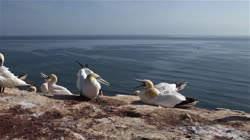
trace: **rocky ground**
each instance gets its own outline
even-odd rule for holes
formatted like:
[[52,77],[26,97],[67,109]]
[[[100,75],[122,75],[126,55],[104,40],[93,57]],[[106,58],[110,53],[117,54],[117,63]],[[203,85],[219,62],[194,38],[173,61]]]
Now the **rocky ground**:
[[194,107],[172,108],[163,108],[155,106],[143,105],[136,96],[122,96],[106,97],[104,96],[92,101],[83,100],[78,96],[44,96],[15,89],[7,89],[5,94],[0,94],[0,140],[11,139],[57,139],[64,140],[72,139],[76,140],[89,139],[109,139],[113,140],[134,139],[148,140],[155,139],[197,139],[231,140],[250,139],[250,114],[244,112],[225,109],[207,110]]

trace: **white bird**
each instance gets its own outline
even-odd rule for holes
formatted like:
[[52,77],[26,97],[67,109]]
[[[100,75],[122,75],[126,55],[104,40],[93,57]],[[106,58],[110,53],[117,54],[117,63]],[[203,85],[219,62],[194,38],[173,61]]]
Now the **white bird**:
[[10,71],[9,70],[8,68],[4,66],[4,56],[1,52],[0,55],[0,93],[4,93],[4,91],[5,87],[12,88],[18,86],[23,86],[30,85],[28,84],[24,81],[20,79],[16,76]]
[[37,92],[37,88],[35,86],[32,86],[26,90],[33,93],[35,93]]
[[[167,91],[174,91],[178,92],[182,90],[187,86],[188,82],[177,81],[173,84],[165,83],[163,82],[155,85],[154,87],[160,91],[162,92]],[[142,89],[134,91],[134,94],[139,95],[139,93],[144,91],[144,89]]]
[[108,86],[111,85],[108,82],[103,79],[98,75],[95,73],[91,73],[91,75],[90,73],[84,81],[83,84],[84,87],[83,92],[84,96],[86,96],[88,98],[92,99],[96,98],[99,94],[102,94],[99,92],[103,92],[101,91],[101,87],[100,83],[101,83]]
[[84,82],[84,80],[88,77],[86,76],[90,74],[94,72],[86,67],[88,67],[88,64],[82,65],[80,62],[76,61],[80,66],[82,68],[78,71],[77,76],[77,80],[76,85],[78,89],[80,92],[80,96],[83,96]]
[[44,83],[41,84],[40,88],[43,94],[49,94],[48,83],[48,76],[43,73],[40,73],[41,75],[44,79]]
[[143,85],[137,87],[142,87],[145,89],[140,91],[143,91],[139,93],[140,98],[143,103],[154,105],[158,105],[164,107],[175,107],[187,104],[194,104],[198,101],[196,100],[191,98],[187,98],[181,94],[173,90],[165,90],[161,91],[155,88],[154,84],[149,80],[136,80],[143,83]]
[[51,93],[55,95],[73,95],[68,89],[62,86],[60,86],[56,84],[58,80],[57,76],[55,74],[51,74],[48,78],[48,87],[49,93]]

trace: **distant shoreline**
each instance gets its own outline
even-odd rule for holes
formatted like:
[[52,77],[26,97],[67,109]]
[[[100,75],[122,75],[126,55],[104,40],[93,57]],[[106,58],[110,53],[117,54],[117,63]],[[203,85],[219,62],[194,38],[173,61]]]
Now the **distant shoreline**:
[[0,40],[52,40],[50,39],[57,40],[166,40],[164,39],[169,40],[234,40],[236,41],[241,40],[239,41],[246,40],[250,40],[250,36],[204,36],[186,36],[164,35],[0,35]]

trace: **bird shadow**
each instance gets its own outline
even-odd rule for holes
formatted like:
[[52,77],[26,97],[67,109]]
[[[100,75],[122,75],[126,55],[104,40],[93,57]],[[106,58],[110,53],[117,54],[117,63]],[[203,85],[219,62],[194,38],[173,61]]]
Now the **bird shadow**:
[[[134,105],[147,105],[154,106],[158,107],[158,105],[150,104],[143,103],[142,101],[138,100],[136,101],[132,101],[131,104]],[[182,105],[184,106],[178,106],[173,108],[187,109],[192,109],[193,107],[189,105],[184,105],[186,106]]]
[[82,96],[76,95],[55,95],[53,96],[45,96],[48,98],[57,100],[70,101],[76,101],[80,102],[85,101],[89,101],[91,100],[87,98]]
[[222,122],[238,121],[250,121],[250,118],[245,116],[228,116],[220,119],[216,119],[215,121]]
[[142,101],[138,100],[136,101],[132,101],[131,104],[134,105],[147,105],[151,106],[160,107],[158,105],[150,104],[143,103]]
[[139,100],[135,101],[132,101],[131,104],[134,105],[146,105],[144,103]]

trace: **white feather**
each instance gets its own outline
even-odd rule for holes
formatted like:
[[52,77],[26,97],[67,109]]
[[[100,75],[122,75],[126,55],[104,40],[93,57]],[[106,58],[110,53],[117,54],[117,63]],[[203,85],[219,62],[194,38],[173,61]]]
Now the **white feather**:
[[175,105],[179,104],[181,102],[186,100],[185,96],[184,96],[177,92],[173,91],[167,91],[163,92],[159,92],[161,93],[157,96],[153,98],[146,101],[147,103],[157,105],[164,107],[175,107]]
[[28,84],[24,81],[15,76],[14,74],[10,72],[8,68],[4,66],[0,66],[0,86],[4,87],[8,87],[10,88],[18,86],[21,86],[30,85]]
[[[166,91],[167,94],[167,91],[178,91],[177,87],[176,89],[176,84],[162,83],[160,83],[154,86],[154,87],[160,91],[162,93],[164,93]],[[140,89],[135,91],[134,90],[134,94],[139,95],[141,93],[145,92],[145,89]]]
[[99,95],[99,90],[100,92],[101,87],[100,83],[94,78],[90,79],[85,79],[83,85],[84,86],[83,91],[84,96],[89,97],[87,98],[93,99]]
[[76,85],[78,89],[78,90],[82,92],[84,88],[84,81],[89,74],[93,73],[93,71],[87,68],[83,68],[79,70],[77,74],[77,80]]
[[155,88],[162,92],[167,91],[177,91],[176,84],[162,83],[158,83],[160,84],[155,85]]
[[49,93],[48,87],[48,83],[46,82],[42,84],[41,84],[40,88],[43,94],[45,94]]
[[56,84],[54,84],[48,83],[48,88],[49,92],[55,95],[73,95],[68,89],[62,86],[60,86]]

